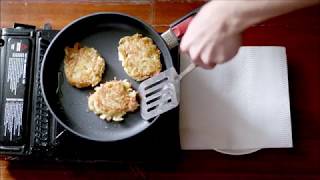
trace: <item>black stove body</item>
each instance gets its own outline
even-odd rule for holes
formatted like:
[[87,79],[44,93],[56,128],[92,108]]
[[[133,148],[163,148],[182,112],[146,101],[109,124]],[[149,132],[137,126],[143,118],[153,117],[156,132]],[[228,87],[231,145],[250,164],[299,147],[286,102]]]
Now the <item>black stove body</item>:
[[[117,142],[105,143],[90,141],[76,136],[65,129],[52,117],[43,99],[40,87],[40,72],[42,60],[47,47],[58,31],[47,28],[40,30],[36,30],[31,26],[18,24],[13,28],[6,28],[0,29],[0,98],[1,102],[0,107],[0,155],[4,155],[9,159],[30,159],[64,161],[157,161],[172,160],[177,159],[180,151],[179,130],[179,109],[177,108],[160,116],[160,119],[145,131],[131,138]],[[179,57],[178,48],[170,50],[177,70],[179,66]]]

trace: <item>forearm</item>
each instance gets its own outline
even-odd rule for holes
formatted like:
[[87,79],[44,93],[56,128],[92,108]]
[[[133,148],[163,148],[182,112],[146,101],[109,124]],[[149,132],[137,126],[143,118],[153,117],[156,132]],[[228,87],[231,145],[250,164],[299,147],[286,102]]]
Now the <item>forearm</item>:
[[239,21],[239,26],[241,31],[253,25],[261,22],[270,18],[284,14],[292,11],[310,6],[320,3],[320,0],[256,0],[240,0],[236,1],[229,2],[231,3],[237,3],[235,4],[234,5],[235,9],[234,10],[235,16],[233,17],[237,17]]
[[202,7],[201,9],[191,22],[184,36],[180,45],[181,51],[190,55],[193,63],[199,66],[207,69],[211,69],[217,64],[221,64],[231,59],[236,55],[241,44],[241,34],[244,30],[253,25],[261,22],[272,17],[278,16],[298,9],[310,6],[315,4],[320,3],[320,0],[212,0]]

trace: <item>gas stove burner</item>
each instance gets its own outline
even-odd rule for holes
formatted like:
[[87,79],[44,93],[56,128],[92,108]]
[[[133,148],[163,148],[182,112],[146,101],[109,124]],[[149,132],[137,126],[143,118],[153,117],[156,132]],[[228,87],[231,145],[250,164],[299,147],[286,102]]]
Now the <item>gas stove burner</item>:
[[[4,42],[0,49],[1,56],[0,67],[0,82],[6,86],[0,88],[0,95],[1,101],[0,112],[0,155],[3,154],[16,160],[31,160],[35,159],[42,160],[69,161],[127,161],[164,161],[177,159],[180,150],[179,131],[179,108],[165,114],[152,126],[145,131],[131,138],[121,141],[105,143],[86,140],[74,135],[62,127],[53,117],[50,113],[44,101],[40,87],[40,74],[41,64],[46,50],[52,40],[58,32],[57,30],[36,30],[29,26],[24,27],[19,23],[19,28],[1,29],[0,34],[0,40]],[[175,67],[179,68],[179,57],[178,48],[171,50]],[[16,69],[23,71],[17,74]],[[8,95],[8,92],[13,93],[12,97]],[[16,112],[10,116],[14,110]]]

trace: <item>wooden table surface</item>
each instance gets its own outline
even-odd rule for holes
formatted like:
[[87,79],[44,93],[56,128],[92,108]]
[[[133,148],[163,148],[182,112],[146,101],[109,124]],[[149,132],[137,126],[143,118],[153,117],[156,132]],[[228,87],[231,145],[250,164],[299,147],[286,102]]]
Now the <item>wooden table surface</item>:
[[[160,179],[170,178],[179,179],[193,179],[197,178],[206,179],[305,179],[320,179],[320,5],[276,18],[252,27],[243,33],[244,45],[277,45],[286,47],[288,59],[290,96],[294,148],[288,149],[264,149],[250,155],[240,156],[230,156],[211,151],[183,151],[181,161],[173,165],[162,165],[156,164],[147,166],[132,164],[59,164],[17,163],[13,165],[4,160],[0,160],[0,180],[23,179],[103,179],[107,178],[118,179],[147,179],[151,178]],[[0,13],[0,27],[10,27],[16,22],[36,25],[39,29],[46,23],[51,23],[54,29],[59,29],[78,17],[94,12],[103,11],[114,11],[126,13],[139,17],[152,25],[159,31],[164,31],[172,21],[193,9],[202,5],[205,1],[183,0],[170,1],[160,0],[125,1],[121,0],[104,1],[100,0],[90,1],[76,0],[78,1],[64,0],[53,1],[45,0],[1,0]]]

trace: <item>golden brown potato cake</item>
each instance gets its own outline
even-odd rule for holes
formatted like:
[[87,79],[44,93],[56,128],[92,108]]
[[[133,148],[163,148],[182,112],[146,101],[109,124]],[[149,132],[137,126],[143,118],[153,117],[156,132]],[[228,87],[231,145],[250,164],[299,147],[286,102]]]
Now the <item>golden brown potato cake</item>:
[[136,98],[137,92],[131,88],[131,84],[126,80],[115,80],[104,83],[95,88],[95,92],[89,96],[88,100],[88,104],[89,110],[93,112],[98,115],[102,119],[109,121],[113,120],[114,121],[122,121],[124,115],[128,112],[132,112],[137,109],[139,105]]
[[75,43],[73,48],[66,47],[65,49],[64,68],[65,74],[68,81],[71,85],[78,88],[82,88],[91,86],[93,87],[97,85],[101,81],[103,73],[105,69],[105,61],[100,55],[95,48],[84,47],[80,48],[80,43]]
[[122,65],[125,71],[129,76],[138,81],[141,81],[159,73],[162,67],[160,60],[160,51],[149,37],[144,37],[140,34],[135,34],[131,36],[126,36],[120,39],[118,48],[118,52],[119,60],[122,61]]

